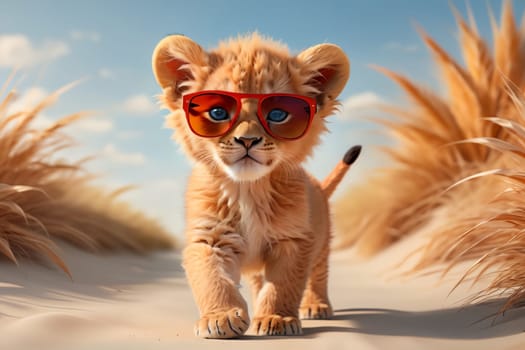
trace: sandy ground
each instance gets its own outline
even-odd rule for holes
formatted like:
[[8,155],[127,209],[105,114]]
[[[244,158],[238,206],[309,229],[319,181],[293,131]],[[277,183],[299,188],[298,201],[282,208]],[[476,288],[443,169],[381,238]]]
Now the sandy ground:
[[26,262],[17,267],[6,262],[0,262],[0,349],[266,349],[449,349],[504,349],[512,350],[525,349],[525,310],[514,310],[503,317],[483,319],[497,311],[501,303],[467,306],[461,304],[472,290],[460,289],[448,297],[450,290],[457,278],[453,276],[439,283],[436,275],[413,278],[399,278],[387,272],[410,247],[409,240],[367,262],[358,262],[349,251],[333,253],[331,264],[331,296],[336,314],[333,320],[303,322],[304,335],[297,337],[259,337],[249,336],[236,340],[201,340],[193,336],[193,323],[197,317],[197,311],[180,266],[180,254],[176,252],[155,254],[148,257],[125,255],[100,257],[87,254],[65,246],[61,248],[74,276],[73,281],[56,269]]

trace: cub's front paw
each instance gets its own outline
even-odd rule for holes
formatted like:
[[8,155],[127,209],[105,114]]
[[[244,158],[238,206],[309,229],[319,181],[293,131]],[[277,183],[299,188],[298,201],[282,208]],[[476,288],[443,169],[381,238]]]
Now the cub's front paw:
[[312,304],[302,305],[299,309],[299,314],[301,319],[330,319],[333,315],[332,307],[328,304],[322,303],[317,304]]
[[211,313],[202,316],[195,326],[195,334],[200,337],[205,338],[234,338],[242,336],[248,328],[249,324],[249,319],[247,314],[242,308],[233,308],[226,311]]
[[252,322],[252,329],[255,335],[298,335],[302,334],[302,329],[300,320],[295,317],[284,317],[277,315],[268,315],[270,316],[258,317],[254,318]]

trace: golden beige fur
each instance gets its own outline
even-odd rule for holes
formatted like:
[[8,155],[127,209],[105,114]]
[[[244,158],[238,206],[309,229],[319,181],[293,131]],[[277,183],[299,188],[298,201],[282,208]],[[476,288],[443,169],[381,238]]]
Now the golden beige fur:
[[[249,276],[255,301],[254,316],[251,322],[253,333],[261,335],[292,335],[302,333],[299,318],[326,318],[332,315],[327,289],[330,224],[327,198],[320,184],[302,168],[301,164],[319,141],[320,135],[326,130],[324,118],[332,113],[337,105],[336,99],[349,77],[349,61],[341,49],[335,45],[323,44],[308,49],[293,57],[283,45],[254,34],[222,43],[217,49],[207,52],[189,38],[182,36],[168,36],[159,43],[153,55],[153,68],[157,81],[163,89],[162,102],[171,112],[167,124],[175,130],[174,136],[194,163],[187,190],[187,245],[184,251],[183,264],[200,312],[200,319],[196,325],[196,335],[210,338],[228,338],[240,336],[247,330],[250,322],[246,303],[239,291],[241,273]],[[298,141],[279,141],[266,134],[255,116],[256,105],[247,100],[243,102],[241,115],[232,131],[223,137],[203,138],[190,133],[181,104],[181,98],[184,94],[203,90],[220,90],[250,93],[294,93],[316,98],[319,108],[308,133]],[[235,142],[234,138],[262,138],[262,142],[248,150],[257,161],[234,161],[247,150]]]
[[63,240],[80,248],[95,252],[126,250],[142,253],[151,250],[173,248],[174,239],[156,223],[117,199],[121,190],[110,193],[89,185],[89,180],[93,176],[86,172],[81,163],[70,163],[58,158],[59,151],[70,146],[71,139],[62,133],[63,129],[80,118],[80,114],[70,115],[43,129],[34,129],[32,122],[42,110],[54,102],[67,87],[52,94],[35,106],[28,106],[20,112],[8,113],[9,107],[17,97],[13,91],[6,93],[9,83],[9,79],[0,91],[0,95],[6,94],[0,105],[0,254],[17,263],[20,258],[45,258],[49,259],[68,274],[67,262],[62,259],[55,241]]

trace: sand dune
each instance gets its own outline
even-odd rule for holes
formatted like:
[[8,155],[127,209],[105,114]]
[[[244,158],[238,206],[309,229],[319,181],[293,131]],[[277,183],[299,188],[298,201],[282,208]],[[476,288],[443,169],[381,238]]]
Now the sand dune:
[[414,278],[401,278],[388,273],[400,252],[411,248],[416,243],[409,240],[366,262],[358,262],[348,250],[333,254],[330,290],[336,314],[333,320],[304,322],[304,335],[300,337],[265,338],[248,336],[238,340],[202,340],[194,337],[192,329],[197,313],[180,264],[179,252],[158,253],[145,257],[130,255],[93,256],[65,245],[61,247],[63,256],[72,272],[73,280],[55,268],[24,261],[19,267],[3,262],[0,267],[2,277],[0,307],[1,349],[185,349],[189,348],[246,349],[266,349],[270,346],[280,348],[347,349],[519,349],[525,345],[525,310],[519,309],[508,312],[504,317],[485,317],[495,313],[501,305],[497,302],[466,307],[461,303],[472,291],[463,288],[446,297],[458,277],[453,274],[439,284],[436,275]]

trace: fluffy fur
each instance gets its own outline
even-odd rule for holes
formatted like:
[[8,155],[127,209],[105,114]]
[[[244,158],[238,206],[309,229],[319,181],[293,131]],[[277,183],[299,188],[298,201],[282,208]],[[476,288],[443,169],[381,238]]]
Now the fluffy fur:
[[[82,168],[81,163],[72,164],[57,160],[57,152],[69,146],[71,140],[60,132],[65,127],[79,118],[80,114],[68,116],[58,121],[46,129],[38,130],[32,128],[31,123],[43,109],[53,103],[63,90],[51,95],[36,106],[27,106],[27,110],[8,115],[7,111],[15,96],[14,92],[7,93],[0,105],[0,228],[0,254],[16,263],[20,257],[48,258],[68,274],[67,264],[61,258],[54,241],[60,239],[92,252],[122,250],[129,250],[140,253],[156,249],[164,249],[173,247],[174,241],[160,226],[116,199],[121,190],[110,193],[106,193],[89,185],[89,175]],[[0,91],[0,95],[4,93],[9,83],[9,79]]]
[[[183,263],[201,316],[195,328],[198,336],[213,338],[229,338],[243,335],[250,323],[246,304],[238,290],[241,274],[249,275],[255,302],[252,330],[255,334],[276,335],[302,333],[299,318],[325,318],[333,314],[327,294],[327,283],[330,228],[327,198],[321,185],[301,167],[301,163],[311,152],[325,128],[324,118],[332,113],[337,105],[336,99],[349,77],[349,62],[342,50],[335,45],[325,44],[312,47],[293,57],[283,45],[254,34],[222,43],[217,49],[207,52],[189,38],[182,36],[170,36],[160,41],[153,55],[153,68],[157,81],[163,89],[162,102],[171,112],[167,124],[175,130],[174,136],[194,163],[187,190],[187,245],[184,251]],[[216,138],[201,138],[191,133],[181,107],[182,94],[204,90],[220,90],[251,93],[296,93],[316,98],[319,106],[317,114],[308,133],[297,141],[278,141],[266,134],[255,117],[255,104],[243,100],[243,109],[236,125],[228,135]],[[246,150],[233,139],[242,138],[263,138],[257,145]],[[236,161],[245,151],[258,161],[247,160]],[[340,166],[335,172],[344,172],[348,166]]]

